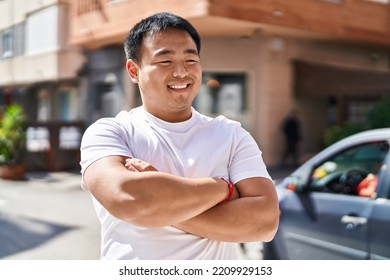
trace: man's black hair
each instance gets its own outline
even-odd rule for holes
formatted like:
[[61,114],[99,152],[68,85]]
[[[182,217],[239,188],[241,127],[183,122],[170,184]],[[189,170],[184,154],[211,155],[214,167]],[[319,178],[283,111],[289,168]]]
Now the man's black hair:
[[186,32],[191,36],[195,43],[197,48],[198,53],[200,53],[201,44],[201,40],[199,35],[195,28],[191,25],[188,21],[181,17],[170,13],[162,12],[163,13],[158,13],[151,16],[142,20],[133,27],[130,31],[124,43],[124,48],[126,55],[127,59],[132,59],[136,62],[140,62],[140,51],[142,47],[143,39],[147,36],[164,30],[171,29],[175,29],[182,30]]

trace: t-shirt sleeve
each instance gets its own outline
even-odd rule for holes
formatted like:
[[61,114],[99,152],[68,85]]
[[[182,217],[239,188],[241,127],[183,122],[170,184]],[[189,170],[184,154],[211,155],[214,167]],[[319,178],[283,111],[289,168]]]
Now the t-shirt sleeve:
[[257,144],[251,135],[241,127],[237,130],[236,137],[229,169],[230,173],[230,179],[234,184],[241,180],[249,178],[258,177],[263,177],[272,180],[272,179],[268,172],[265,164],[262,157],[262,153]]
[[115,118],[105,118],[97,121],[87,128],[82,138],[80,152],[81,150],[81,159],[80,163],[81,169],[81,174],[83,175],[86,169],[94,162],[104,157],[116,155],[132,157],[131,151],[126,142],[126,135],[124,130],[120,123]]

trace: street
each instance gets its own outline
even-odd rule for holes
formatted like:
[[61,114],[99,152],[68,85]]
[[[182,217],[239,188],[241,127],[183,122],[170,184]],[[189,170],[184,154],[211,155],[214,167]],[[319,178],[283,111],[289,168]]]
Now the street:
[[39,259],[44,260],[69,260],[98,259],[100,246],[99,224],[92,205],[90,195],[80,189],[80,175],[76,173],[40,173],[28,174],[27,181],[16,181],[0,180],[0,259],[19,260]]

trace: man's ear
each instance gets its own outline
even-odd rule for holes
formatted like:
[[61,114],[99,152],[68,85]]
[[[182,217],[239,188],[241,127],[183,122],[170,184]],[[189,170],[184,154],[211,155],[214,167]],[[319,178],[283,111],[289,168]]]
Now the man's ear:
[[128,61],[127,59],[126,66],[128,74],[131,79],[133,83],[138,83],[138,71],[139,69],[137,64],[131,59],[129,59]]

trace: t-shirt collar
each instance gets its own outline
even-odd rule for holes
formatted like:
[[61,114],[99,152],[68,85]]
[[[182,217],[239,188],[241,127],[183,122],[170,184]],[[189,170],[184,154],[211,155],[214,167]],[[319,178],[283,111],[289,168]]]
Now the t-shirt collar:
[[191,116],[188,120],[181,122],[176,122],[174,123],[165,121],[147,112],[143,106],[140,107],[141,111],[142,111],[146,121],[160,128],[173,132],[185,132],[192,128],[196,121],[198,117],[198,113],[192,106],[191,109]]

